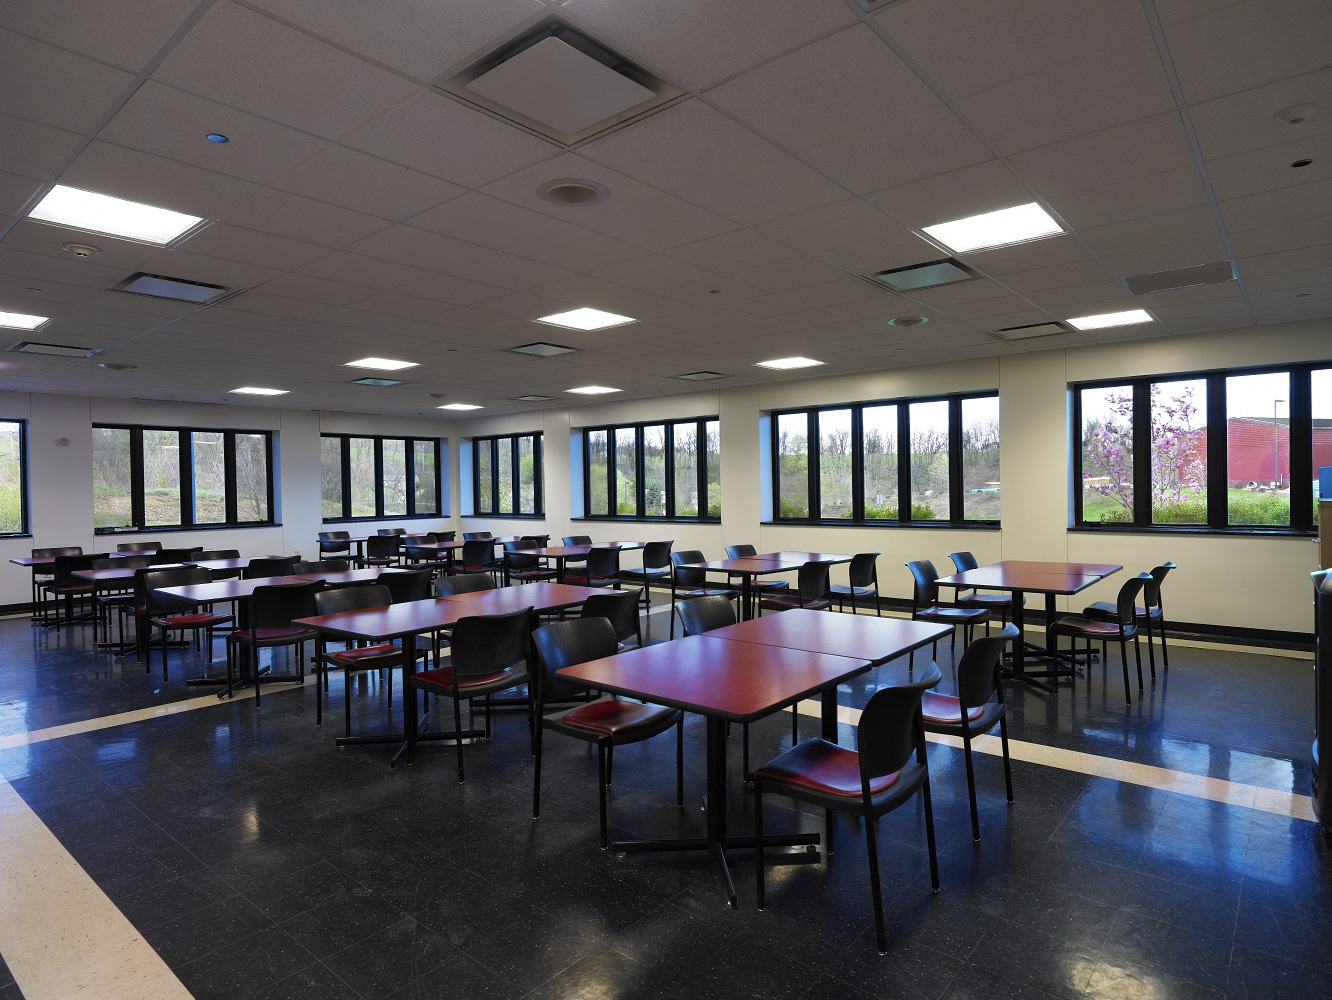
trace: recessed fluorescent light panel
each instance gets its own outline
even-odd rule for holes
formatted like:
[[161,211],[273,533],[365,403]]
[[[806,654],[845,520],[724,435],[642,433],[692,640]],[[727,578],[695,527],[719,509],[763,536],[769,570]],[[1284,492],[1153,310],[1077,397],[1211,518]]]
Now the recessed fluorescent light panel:
[[402,380],[372,377],[363,377],[351,381],[349,384],[354,384],[379,387],[390,387],[405,384]]
[[756,366],[777,370],[789,370],[823,365],[823,362],[803,357],[797,356],[787,358],[775,359],[756,363]]
[[267,388],[246,386],[231,390],[231,393],[261,396],[275,396],[288,394],[289,390],[283,390]]
[[20,341],[5,350],[20,353],[71,358],[89,358],[102,353],[102,349],[40,343]]
[[345,363],[343,367],[350,367],[384,371],[396,371],[418,366],[418,363],[401,361],[375,357],[368,357],[356,361]]
[[721,373],[706,371],[678,375],[675,377],[682,380],[697,381],[704,381],[724,378],[728,376]]
[[876,273],[868,278],[872,281],[885,285],[895,291],[905,293],[918,290],[953,284],[978,278],[978,274],[955,259],[944,259]]
[[593,395],[615,393],[623,390],[615,388],[593,385],[570,389],[565,391],[576,394]]
[[1152,318],[1145,310],[1138,309],[1118,312],[1092,315],[1068,319],[1067,322],[1079,330],[1090,330],[1108,328],[1152,322]]
[[955,252],[966,252],[1003,246],[1051,236],[1065,232],[1057,222],[1035,202],[1023,205],[927,227],[922,231]]
[[635,323],[637,319],[587,307],[541,317],[534,322],[582,331],[595,331]]
[[437,407],[440,409],[446,410],[461,411],[476,410],[484,407],[476,404],[456,403],[451,403]]
[[165,246],[181,237],[202,223],[202,218],[62,185],[56,185],[29,214],[32,219],[57,225]]
[[1047,322],[1000,329],[995,331],[998,336],[1008,341],[1031,339],[1070,332],[1063,324],[1056,322]]
[[0,312],[0,327],[24,330],[35,330],[49,321],[49,317],[9,312]]
[[525,345],[511,349],[513,353],[518,353],[541,357],[547,357],[577,352],[573,348],[542,342]]

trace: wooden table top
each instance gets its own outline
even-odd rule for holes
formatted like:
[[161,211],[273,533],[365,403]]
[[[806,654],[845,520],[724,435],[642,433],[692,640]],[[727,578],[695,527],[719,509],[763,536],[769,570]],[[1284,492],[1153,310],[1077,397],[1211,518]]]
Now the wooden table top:
[[284,575],[281,579],[289,581],[308,582],[322,581],[332,586],[362,583],[372,583],[385,573],[403,572],[404,570],[394,567],[371,567],[360,569]]
[[204,604],[251,599],[256,587],[305,583],[310,581],[280,576],[266,578],[221,580],[208,583],[164,588],[159,588],[155,591],[194,604]]
[[54,557],[15,557],[9,559],[9,562],[18,566],[31,567],[48,566],[54,563]]
[[877,666],[909,651],[920,648],[951,634],[954,626],[912,620],[862,615],[841,614],[805,609],[793,609],[709,631],[706,635],[724,639],[864,659]]
[[711,633],[625,651],[613,656],[568,667],[558,672],[561,678],[595,688],[730,721],[749,722],[870,669],[869,660],[717,638]]
[[560,546],[550,546],[531,549],[517,550],[522,554],[528,554],[545,558],[580,558],[585,556],[593,549],[608,549],[617,548],[623,551],[641,549],[645,547],[645,543],[628,541],[624,542],[598,542],[590,545]]
[[791,551],[783,551],[756,555],[686,564],[684,568],[693,568],[716,572],[756,575],[793,570],[808,562],[823,562],[834,564],[850,562],[854,556],[838,553]]
[[1004,561],[940,578],[939,584],[952,587],[980,587],[992,589],[1039,593],[1070,595],[1077,594],[1124,567],[1113,564]]
[[262,556],[231,558],[198,561],[188,560],[184,564],[199,566],[214,571],[246,570],[251,559],[279,559],[284,557],[276,555],[266,555]]
[[473,615],[501,614],[532,606],[538,611],[550,611],[580,605],[590,597],[609,592],[603,589],[541,581],[534,583],[503,587],[485,591],[444,596],[440,600],[465,605],[469,610],[465,613]]

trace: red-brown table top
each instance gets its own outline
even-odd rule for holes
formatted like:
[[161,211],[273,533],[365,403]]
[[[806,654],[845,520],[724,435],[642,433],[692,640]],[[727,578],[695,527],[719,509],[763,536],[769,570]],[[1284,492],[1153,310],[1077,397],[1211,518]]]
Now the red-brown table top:
[[486,591],[443,596],[440,600],[455,603],[468,609],[465,613],[471,615],[486,615],[507,613],[530,606],[539,611],[557,610],[581,604],[590,597],[608,592],[602,589],[542,581],[534,583],[498,588]]
[[198,561],[187,560],[185,564],[199,566],[214,571],[245,570],[252,558],[267,559],[279,559],[284,557],[277,555],[266,555],[262,556],[233,558]]
[[[97,582],[132,579],[138,570],[146,567],[119,566],[101,569],[75,570],[73,575],[82,579]],[[146,568],[155,569],[163,569],[182,566],[193,566],[213,571],[243,570],[248,567],[249,558],[231,558],[224,559],[154,565]],[[138,555],[149,555],[149,553],[124,553],[123,556]],[[282,558],[274,556],[255,557],[256,558]]]
[[221,580],[208,583],[164,588],[157,588],[156,592],[168,595],[193,604],[201,604],[250,599],[256,587],[309,582],[305,580],[281,577]]
[[954,626],[910,620],[863,615],[840,614],[806,609],[793,609],[709,631],[707,635],[718,638],[863,659],[877,665],[946,637],[952,633]]
[[938,581],[941,585],[953,587],[977,587],[1026,592],[1071,595],[1088,588],[1105,577],[1121,570],[1122,566],[1111,564],[1004,561],[942,578]]
[[805,562],[825,562],[831,564],[850,562],[854,556],[844,554],[820,552],[783,551],[749,556],[685,564],[686,568],[693,568],[716,572],[756,575],[799,569]]
[[707,634],[629,650],[610,657],[571,666],[559,671],[559,677],[592,687],[688,711],[740,722],[752,721],[855,676],[872,667],[868,660],[717,638]]
[[305,582],[321,581],[332,585],[341,585],[363,583],[372,583],[378,579],[381,574],[388,573],[402,572],[402,570],[394,567],[372,567],[361,569],[319,572],[303,574],[289,574],[280,578],[286,581]]
[[571,546],[551,546],[520,550],[523,553],[545,558],[580,558],[587,555],[591,549],[616,548],[623,550],[634,550],[644,548],[646,543],[631,541],[614,541]]
[[11,564],[27,567],[36,567],[53,565],[55,557],[16,557],[8,559]]
[[327,635],[342,638],[377,641],[439,630],[453,625],[460,619],[476,613],[461,605],[440,599],[433,599],[297,619],[292,624],[305,626]]

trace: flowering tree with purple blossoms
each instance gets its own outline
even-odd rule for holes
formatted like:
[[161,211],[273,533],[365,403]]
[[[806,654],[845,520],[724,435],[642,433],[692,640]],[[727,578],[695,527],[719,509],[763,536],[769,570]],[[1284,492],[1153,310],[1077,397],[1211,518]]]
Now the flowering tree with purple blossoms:
[[1152,439],[1151,452],[1153,508],[1180,503],[1200,497],[1205,487],[1206,469],[1205,461],[1206,426],[1195,426],[1194,419],[1198,407],[1194,401],[1194,384],[1185,382],[1173,397],[1165,396],[1160,383],[1151,384]]
[[1126,387],[1120,391],[1110,392],[1105,399],[1110,414],[1106,417],[1087,421],[1083,429],[1083,450],[1084,504],[1087,493],[1107,498],[1114,502],[1111,513],[1105,516],[1104,520],[1131,520],[1133,507],[1133,468],[1132,391]]

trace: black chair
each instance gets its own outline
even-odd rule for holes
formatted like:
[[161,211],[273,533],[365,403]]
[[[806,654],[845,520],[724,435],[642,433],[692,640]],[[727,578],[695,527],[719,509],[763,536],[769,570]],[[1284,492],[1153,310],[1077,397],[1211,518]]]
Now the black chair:
[[318,561],[298,562],[293,564],[290,575],[298,575],[318,573],[326,573],[345,572],[349,570],[350,564],[346,559],[323,559]]
[[[78,571],[93,569],[95,563],[108,557],[108,553],[59,555],[54,557],[51,580],[43,585],[42,592],[54,601],[54,618],[49,610],[41,620],[42,627],[59,629],[69,623],[96,621],[96,609],[90,605],[86,613],[75,614],[74,603],[76,599],[82,608],[85,600],[91,598],[94,590],[92,583],[74,575]],[[59,614],[62,601],[65,607],[65,615]]]
[[[328,691],[328,668],[342,669],[344,677],[344,718],[346,735],[351,736],[351,678],[353,673],[369,670],[379,670],[386,673],[391,698],[392,670],[403,665],[402,649],[394,643],[350,644],[344,649],[330,652],[322,635],[317,644],[316,661],[324,679],[323,691]],[[319,590],[314,595],[317,615],[321,615],[383,607],[392,604],[392,595],[385,586],[376,584],[367,586]],[[322,726],[322,695],[316,699],[316,725]],[[428,654],[428,650],[417,648],[417,656]]]
[[[1150,672],[1152,679],[1156,678],[1152,624],[1156,624],[1162,648],[1164,670],[1168,670],[1168,654],[1165,636],[1163,607],[1161,599],[1161,585],[1168,573],[1177,567],[1175,563],[1168,561],[1150,570],[1151,581],[1144,584],[1142,604],[1136,607],[1135,611],[1138,622],[1146,629],[1148,644]],[[1097,602],[1083,609],[1083,617],[1106,621],[1116,620],[1118,615],[1116,604],[1109,602]],[[1106,651],[1106,644],[1102,644],[1103,661]]]
[[856,751],[819,739],[807,739],[755,771],[755,836],[758,909],[765,907],[763,796],[769,790],[825,809],[826,851],[831,856],[834,849],[834,810],[864,818],[878,951],[886,955],[886,936],[883,916],[878,858],[878,818],[921,795],[933,893],[940,890],[925,737],[921,716],[921,696],[941,680],[939,669],[932,667],[926,676],[913,683],[880,689],[874,694],[861,712]]
[[[491,738],[491,701],[493,693],[528,684],[529,735],[535,753],[535,742],[529,667],[533,609],[529,607],[505,614],[463,617],[454,624],[450,642],[450,665],[416,673],[407,682],[407,696],[415,698],[416,691],[452,699],[454,708],[454,732],[462,733],[461,700],[485,699],[485,739]],[[459,783],[465,782],[463,739],[455,739]],[[407,760],[411,763],[418,741],[418,731],[409,725]]]
[[[562,543],[564,547],[589,546],[593,544],[590,536],[584,535],[572,535],[570,536],[562,536]],[[581,557],[567,557],[564,561],[566,570],[571,567],[582,567],[585,563],[585,559]]]
[[1007,801],[1014,802],[1004,696],[1000,666],[1005,646],[1020,635],[1016,625],[1007,624],[998,635],[979,638],[966,648],[957,667],[957,695],[951,696],[928,691],[922,698],[922,717],[925,731],[962,738],[970,802],[973,840],[980,841],[980,833],[973,763],[972,739],[999,724]]
[[629,639],[633,639],[638,646],[642,646],[641,622],[637,605],[640,595],[638,590],[613,591],[592,596],[586,599],[581,608],[580,618],[593,618],[600,617],[609,620],[614,628],[621,649]]
[[[45,619],[45,587],[54,580],[51,564],[44,566],[33,566],[31,576],[32,620],[40,621]],[[31,548],[31,557],[35,559],[39,558],[52,559],[63,556],[76,556],[84,554],[81,546],[70,546],[66,547]]]
[[384,567],[398,564],[401,545],[401,538],[397,535],[382,535],[368,536],[365,543],[365,555],[356,557],[356,561],[363,567]]
[[192,561],[197,557],[197,553],[203,551],[201,547],[190,548],[180,548],[166,549],[160,548],[149,552],[152,565],[178,565]]
[[[239,550],[235,549],[227,550],[202,550],[195,553],[191,558],[191,562],[196,563],[215,560],[234,559],[240,559]],[[219,580],[240,578],[241,570],[236,570],[210,570],[213,580]]]
[[[1014,594],[986,592],[973,589],[968,593],[961,593],[961,588],[957,588],[955,600],[957,604],[964,607],[984,608],[1000,615],[1002,625],[1007,625],[1012,615]],[[972,553],[968,551],[950,553],[949,557],[959,573],[979,568],[979,564]],[[989,621],[986,625],[987,636],[989,633]]]
[[[98,620],[102,628],[104,642],[110,644],[110,613],[113,608],[119,610],[132,605],[134,601],[133,582],[132,577],[122,583],[93,585]],[[110,558],[93,559],[91,568],[95,570],[108,569],[144,568],[151,564],[147,553],[140,555],[133,555]],[[123,646],[123,616],[118,614],[119,645]]]
[[[701,550],[684,550],[671,553],[670,560],[672,565],[671,590],[671,604],[673,609],[679,607],[682,602],[716,596],[735,601],[741,595],[733,587],[708,583],[706,569],[688,568],[685,564],[705,562],[705,557]],[[676,613],[672,612],[668,637],[673,638]]]
[[620,569],[619,576],[623,582],[642,585],[645,611],[650,611],[650,588],[654,586],[665,588],[670,588],[672,576],[670,557],[674,540],[648,542],[642,551],[643,557],[642,568]]
[[506,585],[516,580],[520,583],[527,583],[555,579],[557,574],[555,569],[544,564],[536,555],[528,554],[528,550],[539,548],[534,540],[521,539],[517,541],[503,543],[504,577]]
[[[965,608],[941,605],[939,597],[938,573],[931,561],[922,560],[905,563],[913,578],[912,617],[917,620],[927,621],[955,626],[949,649],[955,650],[956,626],[961,625],[965,628],[964,646],[970,642],[974,628],[977,624],[987,624],[990,619],[990,610],[983,608]],[[932,645],[932,655],[937,658],[937,639]],[[914,650],[909,657],[910,666],[914,667]]]
[[296,647],[297,671],[281,676],[269,675],[270,682],[279,680],[303,684],[305,677],[304,643],[318,639],[318,634],[311,629],[291,624],[297,619],[312,617],[320,613],[314,597],[325,586],[320,582],[255,587],[248,610],[246,627],[233,630],[227,637],[227,696],[233,695],[235,681],[233,666],[243,654],[249,662],[249,675],[254,687],[256,707],[260,704],[262,672],[259,663],[259,648]]
[[532,542],[536,548],[543,548],[549,545],[550,534],[533,534],[531,535],[523,535],[519,536],[519,541]]
[[210,662],[214,630],[219,626],[229,624],[234,620],[232,615],[217,614],[207,609],[200,610],[195,604],[161,593],[161,589],[212,583],[210,572],[196,565],[170,568],[148,568],[142,578],[145,595],[145,616],[150,627],[156,627],[160,633],[162,654],[163,682],[167,681],[168,650],[171,632],[193,632],[197,648],[200,632],[205,632],[207,655]]
[[463,532],[463,541],[487,540],[488,541],[493,539],[492,533],[488,531],[479,531],[475,532]]
[[495,581],[489,573],[474,573],[472,574],[461,574],[440,578],[437,582],[437,592],[440,597],[479,592],[495,589]]
[[447,531],[438,531],[428,533],[431,538],[434,542],[451,542],[455,540],[456,532],[452,530]]
[[377,529],[377,535],[382,536],[405,536],[407,533],[407,528],[395,527],[393,528],[383,528]]
[[376,583],[387,588],[391,596],[391,603],[396,604],[431,599],[432,593],[433,573],[425,570],[403,571],[382,572],[376,579]]
[[351,558],[351,548],[350,533],[346,531],[328,531],[318,533],[318,549],[320,557],[328,556],[345,555]]
[[787,592],[772,594],[759,600],[758,604],[760,616],[765,608],[779,611],[800,608],[815,610],[828,610],[832,604],[829,580],[830,563],[810,561],[803,564],[797,571],[797,585],[795,593]]
[[244,579],[256,579],[291,575],[297,562],[301,561],[295,555],[290,557],[254,558],[250,560],[244,572]]
[[[783,580],[764,579],[753,577],[750,584],[751,598],[756,601],[762,595],[782,592],[788,589],[789,585],[787,581]],[[757,554],[757,550],[755,546],[747,544],[725,545],[725,552],[728,559],[751,557]],[[728,584],[734,588],[741,588],[744,582],[735,573],[728,576]],[[753,614],[754,608],[750,607],[747,613]]]
[[161,541],[143,541],[139,542],[117,543],[117,552],[126,553],[146,553],[159,551],[162,547]]
[[402,554],[405,566],[412,569],[427,570],[434,572],[447,570],[449,563],[447,556],[441,559],[441,552],[432,546],[435,544],[430,534],[421,536],[404,536],[402,544]]
[[1113,640],[1120,644],[1126,704],[1131,705],[1131,699],[1127,658],[1127,643],[1131,638],[1134,642],[1139,691],[1143,690],[1137,609],[1137,598],[1152,577],[1144,572],[1122,584],[1116,599],[1116,617],[1110,621],[1072,615],[1058,619],[1051,628],[1056,644],[1059,636],[1069,636],[1072,659],[1076,667],[1077,657],[1076,642],[1079,637],[1087,640],[1086,654],[1088,666],[1092,656],[1091,643],[1096,640],[1105,644]]
[[608,848],[607,789],[613,778],[613,747],[645,741],[674,728],[676,735],[677,806],[683,809],[683,713],[678,710],[605,696],[546,716],[544,709],[547,702],[567,702],[587,694],[587,689],[561,680],[556,674],[559,669],[616,654],[618,642],[614,627],[606,619],[586,618],[553,623],[537,629],[532,637],[537,660],[531,687],[538,724],[535,731],[534,748],[533,819],[539,818],[543,732],[549,730],[597,745],[600,845],[603,851]]
[[849,585],[833,584],[829,591],[838,602],[839,609],[844,611],[848,602],[854,613],[858,613],[858,601],[864,598],[873,598],[876,615],[881,617],[882,611],[879,601],[879,587],[877,577],[877,559],[882,552],[867,552],[854,555],[849,566]]
[[449,568],[451,573],[463,574],[486,573],[493,575],[499,566],[494,555],[494,543],[485,539],[470,539],[463,542],[461,561]]
[[564,582],[576,585],[601,588],[612,587],[619,590],[622,575],[619,566],[620,547],[616,546],[590,549],[586,561],[581,569],[566,567]]

